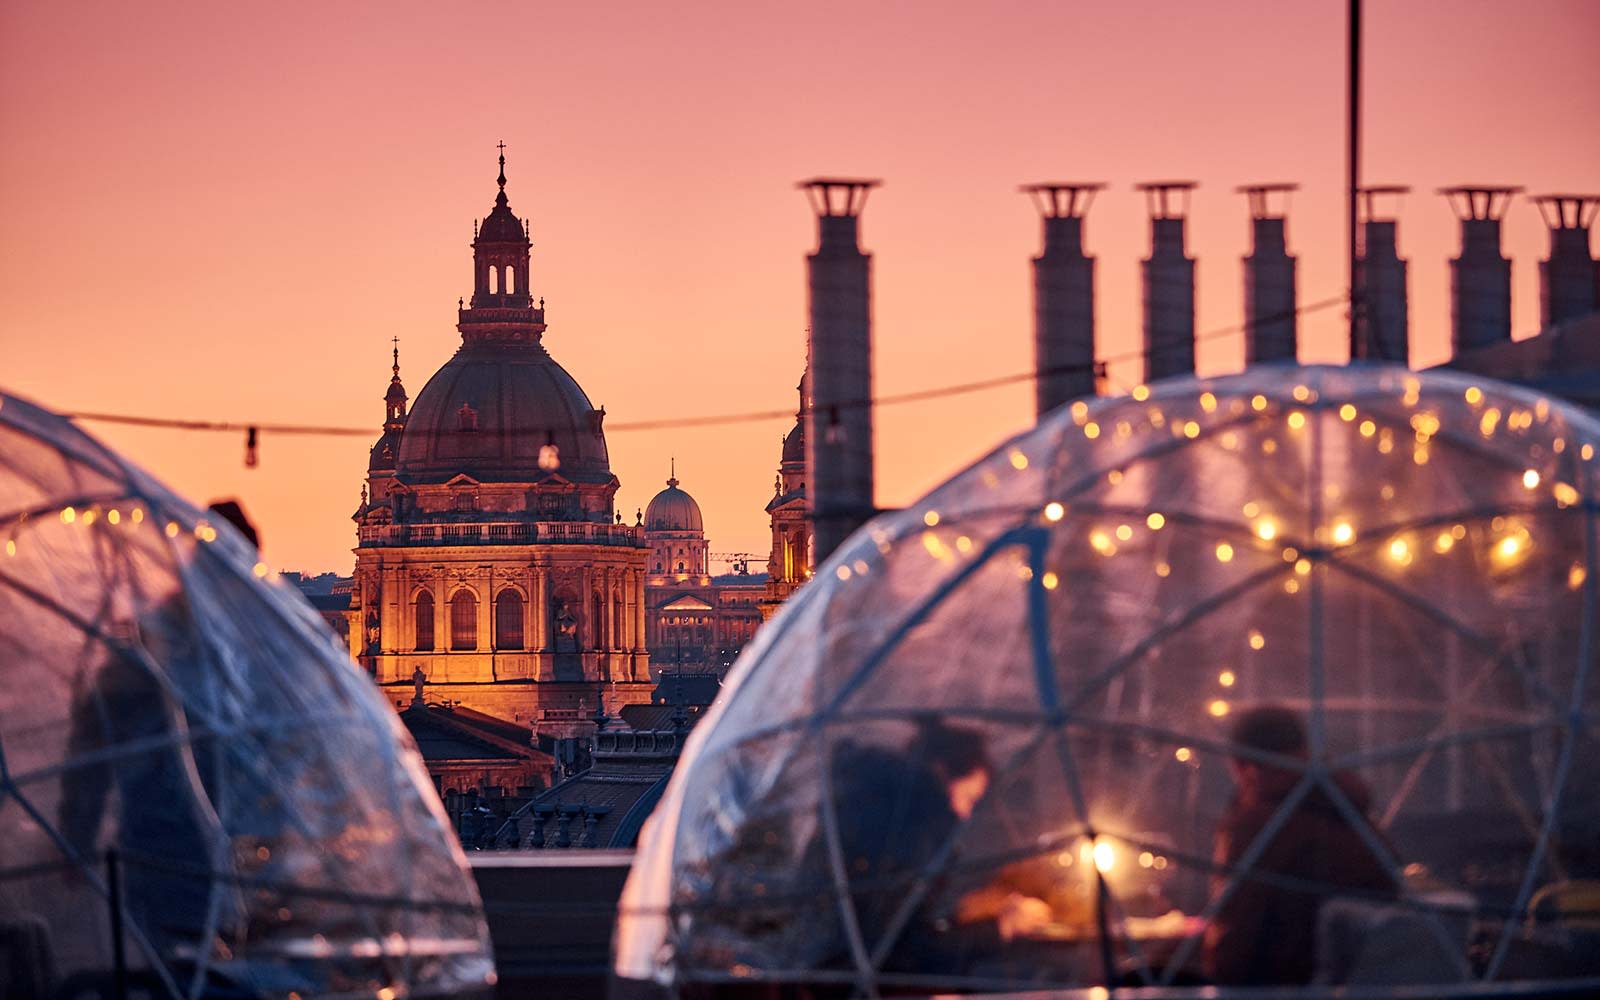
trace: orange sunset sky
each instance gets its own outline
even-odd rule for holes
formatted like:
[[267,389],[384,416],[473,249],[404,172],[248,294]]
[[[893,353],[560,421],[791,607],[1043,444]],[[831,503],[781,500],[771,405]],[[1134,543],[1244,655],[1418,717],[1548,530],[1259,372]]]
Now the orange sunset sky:
[[[377,437],[393,335],[412,397],[456,348],[455,301],[469,292],[471,224],[493,205],[496,141],[507,142],[510,205],[533,224],[533,292],[548,299],[548,347],[615,423],[792,406],[804,356],[804,263],[815,227],[795,180],[824,172],[884,178],[863,219],[863,245],[875,254],[876,386],[884,394],[1021,371],[1031,366],[1030,260],[1040,231],[1019,183],[1062,178],[1110,182],[1089,216],[1087,247],[1097,258],[1100,353],[1134,349],[1139,331],[1138,263],[1149,237],[1135,181],[1179,176],[1199,180],[1190,223],[1201,331],[1239,322],[1248,221],[1239,183],[1297,180],[1289,230],[1304,303],[1343,291],[1343,2],[911,3],[275,3],[267,4],[55,3],[15,0],[0,8],[0,386],[55,408],[224,420],[370,426]],[[1463,182],[1520,184],[1532,191],[1600,191],[1600,2],[1368,2],[1366,181],[1414,185],[1401,213],[1401,250],[1411,261],[1413,364],[1439,363],[1448,355],[1447,259],[1456,249],[1455,221],[1434,188]],[[242,436],[86,426],[195,500],[238,495],[262,525],[266,560],[279,567],[350,572],[354,509],[371,439],[262,437],[260,467],[244,469]],[[607,435],[627,519],[663,485],[670,455],[704,511],[713,552],[768,550],[766,515],[785,419],[734,426]],[[904,504],[1031,419],[1030,385],[879,410],[878,502]],[[1537,265],[1547,241],[1534,207],[1519,199],[1505,223],[1518,337],[1537,328]],[[1302,321],[1302,360],[1343,361],[1343,319],[1336,308]],[[1233,337],[1201,345],[1202,373],[1237,370],[1243,341]]]

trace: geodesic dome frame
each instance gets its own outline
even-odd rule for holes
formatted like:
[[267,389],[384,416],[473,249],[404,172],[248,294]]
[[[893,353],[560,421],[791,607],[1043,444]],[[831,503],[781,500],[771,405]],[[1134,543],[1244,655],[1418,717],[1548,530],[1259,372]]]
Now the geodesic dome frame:
[[412,742],[390,708],[297,591],[268,575],[251,545],[222,520],[193,507],[62,418],[13,396],[0,395],[0,756],[0,937],[5,955],[0,992],[18,996],[131,988],[145,995],[461,995],[493,984],[493,963],[477,891]]
[[[1263,367],[1219,380],[1179,379],[1058,411],[904,510],[878,518],[846,543],[757,637],[694,735],[640,850],[618,923],[618,975],[672,984],[779,981],[991,990],[1122,982],[1181,983],[1210,952],[1205,931],[1225,926],[1231,901],[1284,889],[1276,865],[1309,808],[1383,868],[1385,891],[1357,891],[1338,881],[1290,888],[1319,900],[1354,896],[1350,913],[1324,907],[1299,937],[1306,978],[1451,988],[1480,979],[1598,984],[1593,931],[1562,916],[1562,892],[1600,874],[1600,787],[1580,762],[1594,758],[1595,480],[1600,424],[1575,408],[1486,380],[1388,367]],[[918,728],[932,718],[982,735],[995,775],[970,818],[950,818],[939,803],[902,806],[936,761],[918,760]],[[1048,900],[1054,918],[1041,936],[927,946],[993,885]],[[1289,776],[1247,842],[1213,857],[1240,763]],[[1229,739],[1230,719],[1261,705],[1297,713],[1307,734],[1304,756],[1261,750]]]

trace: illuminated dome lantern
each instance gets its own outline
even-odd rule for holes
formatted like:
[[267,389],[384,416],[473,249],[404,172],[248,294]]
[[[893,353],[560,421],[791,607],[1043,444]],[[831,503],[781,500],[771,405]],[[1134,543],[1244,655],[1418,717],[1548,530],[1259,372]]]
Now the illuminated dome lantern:
[[1059,410],[904,510],[878,518],[850,539],[756,637],[694,735],[638,853],[618,923],[618,975],[674,986],[743,980],[851,983],[857,991],[1032,988],[1117,983],[1402,983],[1436,997],[1484,978],[1506,984],[1600,976],[1594,922],[1575,913],[1600,871],[1595,682],[1595,458],[1600,425],[1575,409],[1503,385],[1388,367],[1300,368],[1287,364],[1211,381],[1184,378]]
[[[489,943],[475,885],[413,743],[392,711],[298,592],[269,576],[250,545],[222,520],[198,511],[59,416],[0,394],[0,886],[7,953],[0,988],[6,996],[112,995],[114,981],[139,996],[304,996],[461,995],[494,983]],[[122,971],[110,930],[121,918]]]

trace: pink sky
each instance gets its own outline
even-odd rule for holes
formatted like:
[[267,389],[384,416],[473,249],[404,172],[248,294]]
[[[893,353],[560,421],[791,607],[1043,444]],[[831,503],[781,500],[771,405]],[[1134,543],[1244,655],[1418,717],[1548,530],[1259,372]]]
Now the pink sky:
[[[533,224],[535,293],[548,299],[548,348],[616,422],[790,406],[804,357],[804,264],[814,226],[794,180],[824,172],[884,177],[863,221],[863,244],[876,255],[876,387],[886,393],[1026,370],[1031,364],[1030,260],[1039,228],[1017,184],[1054,178],[1110,181],[1089,217],[1087,246],[1097,257],[1101,353],[1134,349],[1140,324],[1136,270],[1149,238],[1135,181],[1178,176],[1198,179],[1189,242],[1199,262],[1198,325],[1203,331],[1239,322],[1247,220],[1239,183],[1300,181],[1289,219],[1303,303],[1340,293],[1345,283],[1342,197],[1343,3],[949,4],[212,4],[16,4],[0,6],[0,385],[53,407],[244,421],[380,426],[391,336],[400,336],[405,381],[413,396],[456,348],[455,298],[469,293],[471,224],[492,206],[495,141],[506,141],[511,206]],[[1447,258],[1456,251],[1455,221],[1433,188],[1463,182],[1521,184],[1532,190],[1600,191],[1600,7],[1591,1],[1410,3],[1368,3],[1366,179],[1415,186],[1402,211],[1401,246],[1412,263],[1413,361],[1428,365],[1448,356]],[[242,467],[242,437],[90,427],[195,500],[237,494],[261,522],[269,563],[347,573],[368,440],[263,437],[259,469]],[[704,510],[713,552],[767,551],[766,504],[786,420],[740,426],[608,436],[628,517],[662,486],[669,455]],[[1032,417],[1026,385],[884,410],[878,416],[879,503],[905,504]],[[1518,337],[1537,328],[1537,266],[1547,242],[1534,208],[1518,200],[1505,223]],[[1343,319],[1334,309],[1303,321],[1302,359],[1343,360]],[[1235,338],[1201,346],[1202,373],[1237,370],[1243,345]]]

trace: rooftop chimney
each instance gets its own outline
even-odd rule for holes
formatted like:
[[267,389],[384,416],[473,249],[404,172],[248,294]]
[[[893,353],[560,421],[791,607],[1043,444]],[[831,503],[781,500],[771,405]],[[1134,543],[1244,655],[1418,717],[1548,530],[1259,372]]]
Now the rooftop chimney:
[[1600,271],[1590,253],[1590,229],[1600,207],[1600,195],[1548,194],[1532,198],[1550,231],[1551,242],[1549,258],[1540,265],[1541,289],[1541,328],[1600,311]]
[[809,309],[808,373],[811,404],[805,415],[805,434],[815,565],[820,566],[847,537],[874,514],[870,259],[858,246],[858,219],[870,190],[880,184],[878,180],[817,178],[801,182],[819,219],[818,249],[808,257]]
[[1185,252],[1185,221],[1191,191],[1198,185],[1191,181],[1162,181],[1135,185],[1135,189],[1145,193],[1151,221],[1151,255],[1142,262],[1146,380],[1152,381],[1195,372],[1195,263]]
[[1042,216],[1043,244],[1040,255],[1034,258],[1035,350],[1035,389],[1037,418],[1076,398],[1096,393],[1094,291],[1094,260],[1083,253],[1083,220],[1096,192],[1104,188],[1102,183],[1048,183],[1025,186],[1021,190],[1032,197]]
[[1511,340],[1511,262],[1501,255],[1501,220],[1512,196],[1522,189],[1514,187],[1461,186],[1438,191],[1447,198],[1461,221],[1461,255],[1451,260],[1452,288],[1453,349],[1455,354]]
[[[1243,258],[1247,365],[1283,361],[1294,362],[1297,357],[1296,259],[1286,252],[1286,213],[1288,194],[1299,187],[1295,184],[1275,183],[1241,187],[1235,190],[1247,196],[1252,223],[1252,246],[1250,255]],[[1271,206],[1275,200],[1281,205],[1276,211]]]
[[1356,340],[1351,345],[1351,360],[1389,361],[1405,365],[1409,360],[1408,263],[1397,255],[1397,224],[1393,207],[1380,207],[1380,198],[1387,206],[1397,203],[1398,197],[1411,191],[1408,186],[1367,186],[1360,190],[1360,209],[1362,216],[1355,286],[1356,300],[1351,307],[1357,311]]

